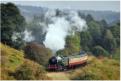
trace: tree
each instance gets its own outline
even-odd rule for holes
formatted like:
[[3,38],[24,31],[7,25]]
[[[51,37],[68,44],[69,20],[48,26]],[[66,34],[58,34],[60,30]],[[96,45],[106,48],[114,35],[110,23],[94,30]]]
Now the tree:
[[1,7],[1,39],[2,43],[9,45],[16,48],[21,48],[21,45],[23,45],[23,41],[22,39],[23,35],[22,32],[24,31],[25,25],[25,20],[23,16],[21,15],[19,10],[14,4],[10,3],[4,4],[2,2]]
[[99,23],[101,27],[100,28],[102,33],[104,33],[105,30],[108,29],[109,26],[108,25],[106,21],[105,20],[101,20]]
[[92,22],[90,21],[94,21],[93,17],[89,14],[86,16],[86,19],[87,23]]
[[65,48],[65,49],[57,51],[56,54],[60,56],[67,56],[71,53],[69,53],[69,48]]
[[81,47],[80,46],[80,33],[78,32],[79,33],[75,33],[75,35],[67,36],[66,38],[66,42],[65,49],[57,51],[58,56],[59,55],[63,55],[66,56],[71,55],[75,53],[78,53],[79,52]]
[[90,50],[92,45],[91,46],[92,42],[92,38],[89,32],[88,31],[84,31],[80,33],[80,44],[83,50],[89,51]]
[[42,22],[42,24],[40,20],[39,21],[37,17],[33,17],[35,18],[31,21],[33,22],[29,22],[31,23],[27,24],[28,30],[32,31],[32,36],[34,36],[35,41],[42,44],[44,39],[45,39],[45,28],[43,27],[46,27],[45,23]]
[[92,21],[88,23],[88,30],[92,37],[93,38],[93,42],[92,42],[94,46],[97,45],[101,45],[99,44],[103,41],[100,40],[102,40],[101,35],[102,35],[100,26],[96,21]]
[[78,14],[80,18],[86,19],[86,17],[84,13],[81,13],[81,11],[78,11]]
[[[49,58],[53,55],[52,54],[51,51],[47,48],[44,47],[44,46],[34,42],[32,43],[28,43],[28,45],[26,46],[24,50],[25,52],[25,58],[31,59],[32,60],[42,65],[46,66],[48,63]],[[28,50],[29,50],[29,51],[28,52]]]
[[80,46],[80,34],[79,33],[75,33],[75,35],[69,36],[66,38],[66,43],[65,47],[69,49],[68,52],[70,54],[72,54],[76,52],[79,52],[81,47]]
[[63,14],[61,10],[57,9],[55,10],[56,12],[56,16],[60,16],[60,18]]
[[108,56],[109,54],[105,49],[100,46],[95,46],[92,51],[95,56]]
[[119,48],[120,44],[120,23],[119,23],[115,24],[115,25],[110,27],[110,29],[113,35],[116,40],[117,45]]
[[105,34],[104,35],[104,48],[107,49],[111,54],[112,50],[113,52],[116,47],[116,41],[113,36],[112,32],[110,30],[106,30]]

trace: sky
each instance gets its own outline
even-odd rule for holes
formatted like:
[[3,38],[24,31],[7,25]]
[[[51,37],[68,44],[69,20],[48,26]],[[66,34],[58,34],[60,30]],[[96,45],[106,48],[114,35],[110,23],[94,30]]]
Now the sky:
[[14,0],[14,1],[9,0],[5,1],[7,0],[3,0],[1,1],[5,3],[6,2],[12,2],[19,5],[23,5],[36,6],[47,7],[53,9],[57,8],[64,9],[72,9],[79,10],[77,9],[84,10],[91,10],[106,11],[114,11],[119,12],[120,10],[120,1],[89,1],[91,0],[87,1],[32,1],[34,0],[28,1],[26,0],[22,1],[24,0],[18,1]]

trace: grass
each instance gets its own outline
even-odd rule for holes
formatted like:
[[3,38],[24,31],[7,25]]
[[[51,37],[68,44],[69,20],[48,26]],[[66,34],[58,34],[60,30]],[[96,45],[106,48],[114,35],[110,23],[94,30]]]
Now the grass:
[[2,71],[1,79],[14,79],[14,78],[9,76],[9,73],[14,72],[15,72],[15,71],[17,68],[18,67],[22,64],[23,64],[24,59],[24,55],[22,51],[19,51],[15,49],[1,43],[0,42],[1,52],[1,73]]
[[77,80],[119,80],[120,78],[120,65],[118,61],[113,59],[104,58],[102,59],[98,59],[92,56],[90,56],[90,59],[88,61],[89,64],[82,68],[80,68],[71,73],[72,75],[69,77],[74,80],[76,79]]
[[5,45],[1,43],[0,42],[1,52],[1,65],[0,70],[1,68],[1,74],[0,72],[1,76],[0,79],[5,80],[28,80],[32,79],[30,80],[38,80],[41,79],[39,80],[43,79],[41,80],[49,79],[50,81],[51,77],[50,79],[47,75],[46,77],[46,72],[44,67],[41,65],[31,60],[24,58],[24,54],[23,52],[10,47],[10,46]]
[[118,48],[116,49],[114,54],[112,54],[113,59],[118,60],[120,63],[120,48]]
[[1,51],[1,59],[2,63],[1,61],[2,65],[0,66],[8,69],[11,71],[15,71],[16,68],[22,64],[24,59],[24,55],[22,51],[15,50],[15,49],[10,47],[6,45],[4,45],[0,43]]

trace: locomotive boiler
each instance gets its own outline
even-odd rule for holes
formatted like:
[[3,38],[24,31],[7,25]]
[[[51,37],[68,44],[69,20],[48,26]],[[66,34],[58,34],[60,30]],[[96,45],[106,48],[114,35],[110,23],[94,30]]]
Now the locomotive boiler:
[[48,70],[67,70],[67,69],[75,67],[81,65],[86,64],[88,58],[88,54],[87,56],[86,52],[82,51],[78,54],[76,54],[64,57],[58,56],[54,56],[49,59],[48,68]]

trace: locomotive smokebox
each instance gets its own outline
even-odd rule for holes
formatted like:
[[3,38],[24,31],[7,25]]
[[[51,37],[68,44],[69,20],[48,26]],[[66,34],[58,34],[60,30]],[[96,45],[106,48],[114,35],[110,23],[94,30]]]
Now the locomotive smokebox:
[[56,64],[60,61],[62,61],[62,58],[59,56],[54,56],[49,59],[49,64]]
[[56,56],[54,56],[49,59],[49,64],[57,64],[57,60]]

